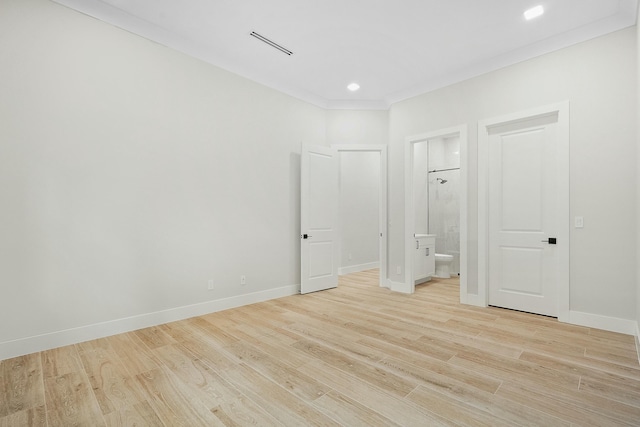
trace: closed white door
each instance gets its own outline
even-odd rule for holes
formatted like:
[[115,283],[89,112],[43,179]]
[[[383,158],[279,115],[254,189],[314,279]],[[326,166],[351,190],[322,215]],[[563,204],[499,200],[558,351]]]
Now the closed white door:
[[496,306],[558,317],[559,280],[564,280],[563,272],[568,270],[568,258],[561,255],[562,251],[568,248],[568,238],[563,230],[568,220],[567,207],[568,180],[564,179],[569,165],[561,164],[565,141],[561,137],[558,121],[559,113],[554,113],[526,118],[488,126],[488,259],[489,304]]
[[339,195],[338,172],[339,164],[336,150],[330,147],[316,146],[303,146],[301,158],[301,294],[337,287],[338,281],[339,252],[338,247],[338,209]]

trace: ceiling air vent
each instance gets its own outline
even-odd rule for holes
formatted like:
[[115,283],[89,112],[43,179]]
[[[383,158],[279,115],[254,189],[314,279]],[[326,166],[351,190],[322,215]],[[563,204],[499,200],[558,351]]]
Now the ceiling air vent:
[[294,53],[293,52],[272,41],[265,37],[259,34],[254,31],[253,30],[250,34],[250,35],[272,47],[273,47],[286,54],[290,56]]

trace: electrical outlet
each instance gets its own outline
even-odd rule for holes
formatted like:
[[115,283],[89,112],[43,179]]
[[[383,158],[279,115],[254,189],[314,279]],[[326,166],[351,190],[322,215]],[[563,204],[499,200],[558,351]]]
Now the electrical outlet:
[[397,266],[396,270],[396,274],[399,275],[403,274],[401,273],[402,269],[401,271],[401,266]]
[[213,279],[209,279],[211,280],[208,280],[208,290],[213,290],[214,288],[214,283]]
[[240,278],[240,284],[242,285],[246,285],[246,276],[242,275]]

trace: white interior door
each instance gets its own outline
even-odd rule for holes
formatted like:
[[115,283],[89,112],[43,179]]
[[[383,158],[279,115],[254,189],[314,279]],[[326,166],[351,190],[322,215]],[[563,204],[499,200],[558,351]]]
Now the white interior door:
[[559,309],[559,283],[568,267],[561,251],[568,247],[569,242],[562,230],[568,220],[566,193],[564,175],[568,166],[560,163],[563,146],[558,121],[559,113],[549,114],[488,126],[488,259],[489,305],[503,307],[557,317]]
[[339,192],[338,175],[339,167],[337,151],[331,147],[315,146],[303,146],[301,156],[301,294],[337,287],[338,281],[339,254],[338,245],[338,212]]

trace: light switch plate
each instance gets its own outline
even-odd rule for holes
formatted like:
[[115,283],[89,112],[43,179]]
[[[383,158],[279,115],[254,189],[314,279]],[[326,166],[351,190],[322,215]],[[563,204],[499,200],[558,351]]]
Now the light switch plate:
[[575,228],[583,228],[584,226],[584,218],[580,216],[576,216],[574,221],[575,223]]

